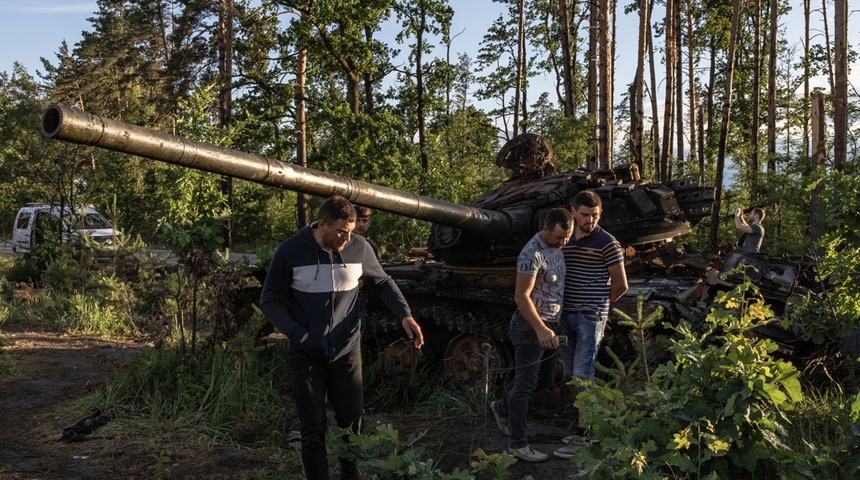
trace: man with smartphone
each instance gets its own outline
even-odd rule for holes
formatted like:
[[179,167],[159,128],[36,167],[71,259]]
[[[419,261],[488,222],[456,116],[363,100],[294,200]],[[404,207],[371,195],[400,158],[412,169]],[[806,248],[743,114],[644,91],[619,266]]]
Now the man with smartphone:
[[548,455],[529,447],[527,431],[527,414],[530,399],[536,390],[551,386],[556,368],[559,339],[555,333],[559,320],[563,295],[565,272],[565,263],[560,248],[567,243],[572,233],[573,217],[567,209],[556,208],[549,211],[543,223],[543,227],[524,247],[518,256],[515,295],[517,307],[510,324],[510,337],[514,347],[515,376],[513,386],[503,398],[490,404],[490,409],[500,432],[508,437],[508,453],[526,462],[539,462],[547,460]]

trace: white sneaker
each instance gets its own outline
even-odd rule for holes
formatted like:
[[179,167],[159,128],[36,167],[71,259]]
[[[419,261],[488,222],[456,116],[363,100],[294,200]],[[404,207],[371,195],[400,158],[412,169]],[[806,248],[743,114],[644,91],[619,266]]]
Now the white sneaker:
[[490,403],[490,409],[493,416],[495,420],[496,425],[501,434],[505,436],[509,436],[509,431],[507,427],[507,418],[501,415],[498,410],[498,401],[494,401]]
[[533,449],[529,446],[527,446],[517,449],[509,447],[507,452],[515,457],[524,461],[534,463],[546,461],[548,459],[548,455]]
[[576,452],[576,447],[568,445],[555,450],[553,453],[556,457],[564,459],[568,459],[572,457]]

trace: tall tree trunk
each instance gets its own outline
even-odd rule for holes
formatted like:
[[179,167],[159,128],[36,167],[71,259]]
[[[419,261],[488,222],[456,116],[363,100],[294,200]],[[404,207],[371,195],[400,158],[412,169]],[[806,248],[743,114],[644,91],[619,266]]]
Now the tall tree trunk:
[[[218,33],[219,77],[221,81],[221,87],[219,91],[219,119],[221,128],[229,129],[232,123],[232,73],[233,51],[233,0],[219,0],[218,6],[219,18]],[[221,191],[226,199],[226,207],[232,212],[233,198],[233,178],[229,176],[223,176],[221,180]],[[232,226],[232,216],[223,222],[222,231],[222,247],[229,249],[233,247]]]
[[[684,126],[683,103],[684,99],[683,90],[683,51],[682,46],[683,42],[681,24],[682,26],[681,9],[681,2],[676,0],[675,5],[676,12],[674,22],[675,29],[676,75],[676,108],[675,113],[676,123],[677,165],[681,166],[685,157]],[[668,175],[670,180],[674,177],[673,165],[670,162]]]
[[519,132],[519,127],[521,107],[521,100],[523,81],[522,77],[523,73],[525,31],[525,0],[519,0],[518,5],[518,24],[516,76],[513,128],[513,136],[516,137]]
[[[298,49],[296,64],[296,78],[294,102],[296,112],[295,116],[296,128],[296,154],[298,166],[307,167],[307,144],[306,99],[307,49],[302,46]],[[303,193],[298,193],[296,201],[297,215],[297,227],[302,228],[310,223],[309,201]]]
[[643,149],[644,125],[644,73],[648,41],[649,5],[648,0],[640,0],[639,5],[639,33],[637,55],[637,67],[631,97],[634,107],[630,117],[634,120],[633,137],[633,143],[634,161],[639,168],[639,170],[644,176],[644,153]]
[[767,167],[768,174],[772,174],[776,172],[776,85],[777,67],[778,25],[778,0],[770,0],[770,32],[768,82],[768,98]]
[[[375,104],[373,92],[373,79],[369,72],[365,72],[363,76],[365,110],[368,114],[372,114],[375,109]],[[373,39],[373,28],[369,25],[364,25],[365,39],[369,47],[372,45]]]
[[831,92],[835,92],[835,87],[833,65],[834,59],[831,46],[829,27],[829,20],[826,11],[828,0],[822,0],[822,21],[824,28],[824,42],[826,50],[826,63],[828,70],[828,76]]
[[602,170],[611,168],[612,160],[612,127],[613,109],[611,69],[612,65],[610,25],[610,17],[609,0],[600,0],[599,29],[599,65],[600,83],[599,87],[600,95],[600,119],[599,123],[600,139],[600,161],[599,166]]
[[673,122],[674,118],[673,114],[675,98],[675,73],[674,69],[676,64],[674,15],[675,9],[675,0],[666,0],[665,31],[666,35],[665,44],[666,55],[665,60],[666,71],[665,84],[663,139],[663,149],[660,161],[660,177],[661,181],[669,181],[669,158],[672,147]]
[[575,112],[574,108],[573,85],[574,81],[573,72],[573,64],[571,61],[571,45],[570,22],[568,14],[568,4],[567,0],[558,0],[559,23],[562,54],[562,71],[564,91],[564,116],[570,118],[574,116]]
[[415,75],[416,105],[418,117],[418,149],[421,153],[421,171],[426,172],[430,170],[430,161],[427,157],[427,133],[425,125],[426,120],[424,111],[425,107],[424,88],[424,58],[422,54],[424,50],[424,32],[426,28],[427,17],[426,12],[422,10],[420,19],[421,25],[415,33]]
[[590,2],[589,23],[589,62],[587,74],[588,92],[588,115],[593,123],[591,139],[590,140],[592,144],[591,155],[587,159],[587,168],[591,170],[597,170],[600,156],[600,138],[598,125],[599,117],[598,66],[599,11],[597,0]]
[[704,168],[702,162],[702,158],[699,153],[698,134],[700,127],[698,123],[700,117],[697,116],[699,109],[697,103],[697,85],[695,73],[695,68],[697,53],[695,49],[695,38],[693,26],[693,8],[689,5],[687,13],[687,33],[688,55],[689,108],[690,116],[690,153],[689,158],[691,162],[697,159],[699,160],[698,167],[699,175],[704,174]]
[[[656,72],[654,53],[653,32],[650,23],[648,25],[648,43],[650,76],[650,99],[652,114],[652,153],[654,165],[654,174],[655,180],[659,182],[663,180],[660,174],[660,169],[661,149],[658,104],[656,96],[657,89]],[[653,12],[653,0],[650,0],[649,12]]]
[[710,236],[710,246],[712,251],[716,250],[718,244],[724,171],[728,132],[729,128],[732,98],[733,76],[735,65],[735,53],[738,35],[741,0],[734,0],[730,41],[726,62],[725,86],[723,98],[723,107],[716,166],[715,191],[715,199],[712,212]]
[[[810,28],[811,0],[803,0],[804,16],[804,35],[803,58],[803,78],[804,85],[803,108],[803,123],[802,156],[806,157],[810,155],[809,127],[810,103],[810,84],[809,80],[810,74],[809,64],[810,60]],[[804,167],[803,173],[805,176],[809,169]]]
[[834,168],[838,171],[843,171],[847,158],[847,86],[848,64],[847,60],[848,42],[848,0],[834,0],[834,37],[835,63],[834,68],[835,80],[834,103],[834,139],[833,144]]
[[[811,102],[812,146],[811,169],[814,170],[819,167],[824,165],[826,160],[826,119],[824,92],[817,91],[812,93]],[[821,210],[822,206],[820,195],[823,186],[820,182],[812,192],[810,208],[810,220],[811,230],[810,235],[813,246],[813,253],[817,251],[814,246],[817,241],[822,237],[825,231],[825,226],[821,218]]]
[[704,117],[705,113],[705,105],[698,105],[698,115],[699,127],[698,131],[699,141],[698,160],[700,175],[704,176],[705,170],[705,146],[704,127],[701,122]]
[[[760,158],[759,133],[759,126],[761,95],[761,34],[762,12],[761,4],[762,0],[754,0],[754,7],[753,26],[754,30],[753,39],[753,53],[754,61],[752,94],[753,100],[750,131],[752,152],[751,157],[751,170],[752,176],[751,180],[752,188],[750,189],[751,199],[756,200],[758,195],[759,187]],[[770,37],[773,38],[772,32]]]

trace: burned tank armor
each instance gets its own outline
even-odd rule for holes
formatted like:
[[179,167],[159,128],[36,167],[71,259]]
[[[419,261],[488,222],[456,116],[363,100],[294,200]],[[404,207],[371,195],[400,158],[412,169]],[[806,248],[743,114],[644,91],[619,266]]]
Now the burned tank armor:
[[[489,381],[488,367],[495,372],[506,372],[511,358],[507,335],[509,319],[516,308],[513,297],[516,274],[515,261],[524,244],[541,228],[544,217],[553,207],[567,207],[576,194],[589,188],[602,198],[603,214],[600,224],[629,249],[647,250],[690,232],[692,227],[711,214],[715,191],[694,178],[658,183],[642,178],[636,165],[629,164],[602,171],[575,170],[559,173],[552,162],[553,150],[546,138],[535,134],[519,135],[502,147],[496,162],[511,169],[512,176],[495,189],[483,193],[466,206],[385,187],[131,125],[59,105],[51,105],[43,114],[41,129],[45,137],[99,147],[322,197],[338,195],[368,207],[433,223],[425,257],[384,267],[403,291],[428,340],[426,354],[440,359],[453,380],[467,387]],[[367,336],[383,353],[385,369],[411,369],[419,358],[399,341],[400,323],[369,299]],[[678,296],[689,300],[700,285],[697,279],[685,279],[653,287],[650,295],[667,303]]]

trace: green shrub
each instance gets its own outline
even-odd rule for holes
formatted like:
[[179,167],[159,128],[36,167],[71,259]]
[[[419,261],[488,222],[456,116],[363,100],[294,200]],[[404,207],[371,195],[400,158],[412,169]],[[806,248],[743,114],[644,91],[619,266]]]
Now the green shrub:
[[601,442],[589,448],[580,448],[574,458],[582,473],[597,478],[655,478],[676,477],[713,478],[775,478],[792,467],[799,455],[786,448],[781,439],[786,434],[786,414],[802,397],[797,371],[791,364],[771,357],[777,346],[772,342],[749,335],[752,329],[768,321],[773,313],[759,298],[757,288],[747,279],[733,291],[718,294],[717,301],[723,308],[713,308],[705,319],[702,331],[694,331],[685,319],[676,326],[664,325],[677,333],[668,347],[674,359],[659,366],[641,391],[628,395],[597,380],[582,382],[588,389],[577,397],[576,405]]

